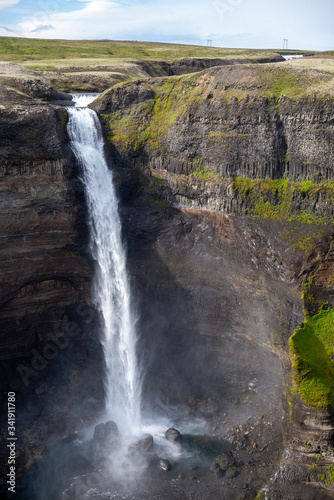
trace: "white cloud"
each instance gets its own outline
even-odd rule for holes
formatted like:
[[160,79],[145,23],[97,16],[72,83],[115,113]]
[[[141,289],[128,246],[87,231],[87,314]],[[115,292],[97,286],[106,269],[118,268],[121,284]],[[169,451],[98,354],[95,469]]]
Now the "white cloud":
[[11,6],[15,4],[19,3],[20,0],[0,0],[0,10]]
[[275,0],[213,0],[207,3],[202,0],[118,0],[82,0],[77,10],[70,12],[61,12],[61,2],[50,0],[47,2],[40,2],[40,12],[16,25],[8,27],[19,31],[22,37],[44,36],[39,27],[53,25],[52,38],[83,39],[121,39],[206,44],[207,39],[213,39],[213,45],[229,47],[281,48],[283,38],[289,38],[289,47],[297,48],[325,50],[333,45],[333,38],[330,25],[325,23],[324,19],[331,19],[332,3],[326,1],[324,8],[319,12],[316,0],[308,0],[310,5],[305,6],[304,0],[282,0],[279,9]]
[[[147,35],[159,35],[163,38],[170,36],[183,36],[189,34],[206,38],[212,28],[217,28],[217,17],[213,5],[206,6],[203,2],[186,0],[180,3],[175,0],[171,3],[158,2],[154,4],[150,2],[145,3],[123,4],[108,0],[85,0],[83,9],[73,12],[49,14],[46,12],[20,23],[20,27],[26,37],[30,35],[38,24],[52,24],[56,29],[56,38],[108,38],[112,39],[123,38],[135,39]],[[218,20],[218,24],[222,21]]]

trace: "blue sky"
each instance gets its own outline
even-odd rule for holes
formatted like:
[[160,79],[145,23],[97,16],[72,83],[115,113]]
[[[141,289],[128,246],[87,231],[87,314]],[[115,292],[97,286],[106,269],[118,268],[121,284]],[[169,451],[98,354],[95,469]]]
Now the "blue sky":
[[278,49],[283,47],[283,38],[289,39],[289,48],[323,50],[334,49],[334,0],[328,0],[168,0],[0,0],[0,35],[43,38],[138,40],[182,43],[206,45],[208,39],[212,40],[212,45],[222,47],[271,48]]

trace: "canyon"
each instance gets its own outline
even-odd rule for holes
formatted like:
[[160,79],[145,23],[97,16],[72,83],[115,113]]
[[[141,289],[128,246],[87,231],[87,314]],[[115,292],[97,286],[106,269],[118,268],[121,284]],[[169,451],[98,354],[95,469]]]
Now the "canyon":
[[[333,145],[334,123],[333,75],[322,72],[264,63],[251,65],[247,62],[203,69],[195,64],[195,73],[143,78],[119,84],[104,92],[90,107],[97,112],[104,130],[106,155],[117,190],[132,291],[138,316],[138,356],[146,371],[143,383],[143,413],[185,422],[200,420],[204,434],[229,444],[237,460],[237,476],[220,478],[201,467],[179,479],[177,468],[161,476],[148,469],[148,480],[140,491],[144,496],[151,480],[151,498],[230,498],[313,499],[334,497],[330,473],[334,465],[333,444],[333,412],[331,407],[312,408],[299,394],[298,375],[291,370],[292,354],[289,339],[305,318],[305,310],[315,315],[321,307],[333,307]],[[42,462],[48,450],[67,436],[93,425],[103,413],[103,359],[98,335],[99,319],[91,300],[93,265],[88,252],[87,212],[80,169],[69,146],[66,109],[61,104],[70,104],[70,96],[53,88],[49,82],[27,69],[19,75],[1,77],[0,141],[1,265],[0,295],[2,387],[17,394],[18,430],[22,435],[18,472],[24,483]]]

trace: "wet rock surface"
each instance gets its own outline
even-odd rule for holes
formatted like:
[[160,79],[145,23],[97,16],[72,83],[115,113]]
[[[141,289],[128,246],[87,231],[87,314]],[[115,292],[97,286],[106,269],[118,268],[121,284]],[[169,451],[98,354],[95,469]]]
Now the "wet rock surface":
[[170,470],[171,470],[172,467],[170,461],[167,459],[160,459],[158,463],[158,468],[166,472]]
[[[200,415],[216,429],[228,428],[236,424],[235,416],[243,413],[244,404],[250,408],[246,411],[263,412],[265,403],[278,404],[271,391],[279,393],[280,363],[276,357],[267,336],[269,331],[275,332],[277,326],[276,311],[280,309],[280,295],[285,304],[283,311],[292,316],[296,310],[295,325],[301,320],[293,284],[281,284],[277,287],[276,270],[273,277],[263,274],[259,262],[253,263],[248,238],[255,238],[256,224],[225,217],[217,217],[213,214],[187,211],[144,209],[137,211],[131,210],[123,212],[124,227],[127,234],[131,274],[136,277],[135,285],[141,301],[141,331],[147,332],[147,344],[142,352],[149,352],[150,331],[154,330],[155,338],[159,340],[152,354],[148,354],[148,374],[144,385],[148,391],[147,397],[157,410],[173,412],[180,400],[187,401],[185,411]],[[166,351],[167,346],[176,345],[165,365],[163,355]],[[285,346],[289,333],[286,329],[286,338],[278,337],[278,348]],[[257,301],[261,293],[272,294],[270,300]],[[157,291],[164,282],[161,299],[157,300]],[[288,328],[290,319],[282,319],[283,328]],[[259,237],[258,248],[266,248]],[[219,227],[219,236],[213,227]],[[150,310],[153,301],[157,306]],[[264,252],[263,257],[265,263],[267,258]],[[269,235],[273,228],[268,227]],[[157,394],[155,403],[152,397]]]
[[95,427],[93,438],[91,442],[91,452],[93,457],[93,461],[98,464],[106,460],[119,446],[120,434],[116,423],[112,421],[109,421],[105,423],[101,423]]
[[173,428],[169,428],[165,433],[165,438],[166,440],[176,444],[180,444],[182,441],[182,436],[180,432],[177,429]]
[[[147,453],[151,451],[153,447],[153,436],[150,434],[146,434],[141,438],[134,443],[130,445],[129,450],[129,452],[135,455],[143,454]],[[150,461],[154,461],[155,457],[154,459],[151,454]]]

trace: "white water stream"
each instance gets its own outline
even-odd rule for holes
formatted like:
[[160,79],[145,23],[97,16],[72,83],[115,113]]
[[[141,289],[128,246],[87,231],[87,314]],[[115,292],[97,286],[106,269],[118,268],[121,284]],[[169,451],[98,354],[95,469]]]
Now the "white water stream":
[[141,380],[136,355],[136,334],[135,327],[136,319],[132,310],[129,283],[126,268],[126,257],[121,238],[121,226],[118,210],[118,202],[113,183],[112,173],[108,168],[104,153],[104,143],[100,123],[95,112],[86,107],[95,99],[96,95],[74,95],[75,107],[68,107],[69,119],[67,128],[71,141],[70,145],[82,169],[89,215],[90,237],[90,251],[96,265],[94,281],[93,300],[101,315],[102,331],[102,343],[104,351],[106,369],[105,384],[107,417],[115,421],[120,429],[127,432],[136,431],[140,426],[140,404]]

